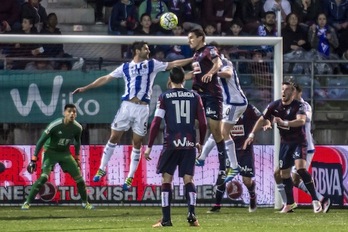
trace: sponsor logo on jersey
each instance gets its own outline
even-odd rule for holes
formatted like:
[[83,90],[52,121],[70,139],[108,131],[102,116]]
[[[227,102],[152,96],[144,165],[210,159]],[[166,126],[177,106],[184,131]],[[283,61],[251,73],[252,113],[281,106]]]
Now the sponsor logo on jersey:
[[184,136],[183,140],[179,139],[173,141],[175,147],[194,147],[195,145],[195,143],[190,141],[185,137]]

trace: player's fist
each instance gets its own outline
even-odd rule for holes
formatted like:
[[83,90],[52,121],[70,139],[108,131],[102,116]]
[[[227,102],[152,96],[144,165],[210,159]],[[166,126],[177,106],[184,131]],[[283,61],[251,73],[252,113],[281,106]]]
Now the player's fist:
[[32,160],[31,161],[28,165],[27,167],[27,171],[31,174],[36,171],[37,167],[36,161]]

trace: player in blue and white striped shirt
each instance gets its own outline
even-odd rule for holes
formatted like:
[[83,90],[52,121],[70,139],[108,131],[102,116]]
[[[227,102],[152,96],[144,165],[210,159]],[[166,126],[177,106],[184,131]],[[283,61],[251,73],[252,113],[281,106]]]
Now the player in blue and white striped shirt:
[[123,190],[128,190],[131,186],[134,175],[140,160],[140,150],[143,138],[147,132],[147,126],[149,114],[149,104],[152,92],[152,87],[156,76],[158,72],[169,70],[176,66],[184,66],[191,62],[193,58],[178,60],[171,62],[161,62],[154,59],[149,59],[150,50],[147,42],[142,41],[133,43],[132,47],[133,57],[132,61],[123,63],[110,74],[100,77],[96,80],[88,85],[76,89],[73,94],[86,91],[90,89],[102,86],[116,78],[123,78],[125,83],[125,91],[122,97],[122,101],[121,106],[116,115],[111,125],[111,135],[104,149],[100,167],[92,181],[98,182],[102,177],[106,175],[106,166],[112,155],[117,144],[119,143],[123,133],[131,127],[133,131],[133,147],[131,155],[130,171],[123,186]]

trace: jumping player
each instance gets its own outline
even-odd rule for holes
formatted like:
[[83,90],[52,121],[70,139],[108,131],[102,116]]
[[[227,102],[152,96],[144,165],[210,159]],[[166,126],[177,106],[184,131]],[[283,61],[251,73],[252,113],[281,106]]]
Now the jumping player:
[[140,150],[143,139],[147,132],[147,126],[149,114],[149,104],[152,92],[152,86],[155,78],[158,72],[169,70],[175,66],[184,66],[191,62],[193,58],[178,60],[171,62],[161,62],[154,59],[149,59],[150,50],[147,42],[142,41],[133,43],[132,48],[133,56],[133,60],[122,64],[112,72],[110,74],[100,77],[86,86],[78,88],[72,94],[84,92],[90,89],[102,86],[116,78],[123,78],[125,82],[125,92],[122,98],[122,103],[111,125],[111,135],[104,149],[100,166],[92,181],[98,182],[102,177],[106,175],[106,166],[112,155],[117,144],[119,144],[122,135],[131,127],[133,131],[133,136],[132,140],[133,148],[131,154],[130,170],[123,186],[123,190],[127,190],[131,187],[132,181],[140,160]]
[[218,81],[217,72],[221,69],[222,63],[217,48],[214,46],[206,45],[205,40],[205,33],[200,29],[194,29],[189,32],[188,37],[190,47],[195,51],[192,64],[193,72],[186,76],[186,80],[193,78],[193,84],[192,89],[196,91],[201,96],[203,103],[210,131],[212,134],[218,150],[219,168],[218,177],[216,183],[217,186],[225,184],[226,174],[226,151],[223,136],[221,131],[222,119],[222,103],[223,101],[222,90]]

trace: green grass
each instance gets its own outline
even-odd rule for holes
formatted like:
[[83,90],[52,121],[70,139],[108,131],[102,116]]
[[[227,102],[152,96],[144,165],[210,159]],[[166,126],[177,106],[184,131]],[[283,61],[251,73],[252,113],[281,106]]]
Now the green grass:
[[0,209],[0,232],[21,231],[42,231],[46,232],[53,231],[96,231],[98,232],[109,231],[209,231],[216,232],[221,231],[228,232],[226,231],[241,232],[246,231],[251,232],[260,231],[264,232],[309,231],[327,231],[331,232],[348,231],[348,210],[344,209],[331,209],[329,213],[325,214],[314,214],[311,209],[307,208],[297,209],[295,213],[287,214],[279,214],[274,209],[268,208],[260,208],[254,213],[248,213],[247,208],[223,208],[219,214],[206,214],[207,207],[197,207],[196,211],[201,227],[190,228],[186,220],[186,213],[187,211],[185,207],[172,207],[172,217],[173,227],[168,227],[152,229],[151,225],[161,218],[161,207],[99,207],[92,211],[85,210],[80,207],[66,206],[32,206],[30,210],[24,211],[17,207],[6,207],[2,206]]

